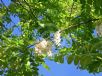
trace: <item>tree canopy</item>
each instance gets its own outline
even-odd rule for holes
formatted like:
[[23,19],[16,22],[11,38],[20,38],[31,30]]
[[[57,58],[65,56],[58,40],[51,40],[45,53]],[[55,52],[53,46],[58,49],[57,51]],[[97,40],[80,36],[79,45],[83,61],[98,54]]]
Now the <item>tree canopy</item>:
[[[64,57],[66,57],[69,65],[73,62],[80,69],[85,69],[91,73],[97,73],[102,72],[102,27],[102,0],[10,0],[6,0],[11,2],[10,3],[9,5],[5,4],[4,0],[0,0],[0,74],[1,76],[4,72],[6,76],[38,76],[38,66],[42,64],[45,68],[49,69],[49,68],[44,62],[44,58],[48,58],[56,62],[63,63],[64,61]],[[12,20],[11,16],[16,17],[18,17],[20,21],[16,23]],[[64,38],[65,39],[68,46],[62,46],[61,42]],[[54,47],[55,45],[57,52],[53,52],[52,49],[53,45]],[[18,34],[13,33],[14,29],[18,29]],[[10,26],[8,26],[12,24],[14,25]]]

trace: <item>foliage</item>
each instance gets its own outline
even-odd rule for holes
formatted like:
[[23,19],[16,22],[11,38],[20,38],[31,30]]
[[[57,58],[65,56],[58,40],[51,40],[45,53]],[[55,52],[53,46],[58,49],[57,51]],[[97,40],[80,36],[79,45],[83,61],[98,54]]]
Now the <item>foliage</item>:
[[[50,34],[60,30],[61,36],[67,40],[67,42],[72,46],[70,47],[65,47],[61,48],[60,46],[56,46],[59,51],[51,57],[47,57],[50,59],[55,61],[56,62],[63,63],[64,61],[64,57],[66,57],[68,61],[68,64],[74,63],[78,68],[87,70],[91,73],[97,73],[102,72],[102,37],[97,36],[97,37],[93,35],[96,26],[102,23],[102,0],[11,0],[11,4],[7,6],[3,0],[1,0],[0,3],[0,75],[4,74],[2,73],[7,73],[4,75],[11,76],[38,76],[38,69],[37,67],[42,63],[45,68],[49,69],[49,68],[44,62],[44,58],[48,56],[46,55],[39,55],[35,52],[34,45],[36,45],[37,39],[40,37],[50,41],[54,44],[53,40],[51,40],[50,35]],[[11,16],[18,16],[20,20],[19,24],[15,24],[10,28],[6,28],[10,26],[4,24],[8,23],[6,24],[14,23],[11,18]],[[12,33],[15,29],[15,28],[19,28],[20,35],[16,35]]]

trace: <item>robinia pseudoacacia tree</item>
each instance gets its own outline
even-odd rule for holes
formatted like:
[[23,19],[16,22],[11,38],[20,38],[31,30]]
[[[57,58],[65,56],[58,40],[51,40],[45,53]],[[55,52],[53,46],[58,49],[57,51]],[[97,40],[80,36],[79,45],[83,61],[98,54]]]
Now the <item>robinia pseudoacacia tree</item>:
[[[6,5],[4,0],[0,0],[0,74],[1,76],[4,72],[6,76],[38,76],[38,69],[37,67],[42,64],[43,64],[45,68],[49,68],[48,67],[44,62],[44,58],[48,58],[56,62],[63,63],[64,61],[64,57],[66,57],[69,65],[73,62],[80,69],[85,69],[91,73],[97,73],[102,72],[102,4],[102,0],[10,0],[6,0],[11,2],[10,3],[9,5]],[[66,39],[67,44],[71,46],[69,47],[62,47],[63,44],[61,44],[62,39]],[[11,17],[12,16],[18,16],[20,21],[16,24],[14,22]],[[53,52],[51,48],[56,45],[57,53]],[[13,31],[18,28],[18,33],[21,33],[18,35],[14,34]],[[8,25],[13,24],[12,27]],[[95,34],[95,30],[96,32],[98,34]],[[50,36],[53,34],[53,37]]]

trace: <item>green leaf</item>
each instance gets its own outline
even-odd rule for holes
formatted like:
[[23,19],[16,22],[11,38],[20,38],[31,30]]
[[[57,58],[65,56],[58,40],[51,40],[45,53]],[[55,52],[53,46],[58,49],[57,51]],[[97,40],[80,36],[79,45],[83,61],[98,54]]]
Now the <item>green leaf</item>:
[[64,59],[63,55],[59,55],[58,58],[58,62],[60,63],[64,63]]
[[80,57],[80,63],[82,67],[86,67],[87,65],[91,63],[92,59],[91,61],[91,56],[87,55]]
[[74,55],[70,55],[69,57],[68,55],[67,62],[69,64],[71,64],[74,59]]
[[4,74],[3,73],[3,71],[0,71],[0,75]]
[[74,60],[74,64],[77,65],[79,62],[80,56],[76,55]]
[[49,66],[43,62],[42,65],[45,69],[50,70]]
[[55,62],[64,63],[64,56],[62,55],[55,55],[54,60]]

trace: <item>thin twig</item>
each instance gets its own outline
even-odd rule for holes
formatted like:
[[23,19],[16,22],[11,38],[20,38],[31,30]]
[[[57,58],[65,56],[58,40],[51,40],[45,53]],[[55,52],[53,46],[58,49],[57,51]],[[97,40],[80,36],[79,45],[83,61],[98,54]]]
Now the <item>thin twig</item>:
[[100,19],[92,19],[87,21],[74,25],[73,25],[65,29],[60,31],[61,32],[65,32],[63,31],[69,30],[73,28],[81,26],[82,24],[86,24],[91,22],[99,20]]
[[22,6],[22,8],[26,10],[28,12],[30,11],[24,7],[21,2],[16,2],[16,4],[17,4],[21,6]]
[[36,21],[37,19],[31,8],[32,7],[28,4],[30,3],[28,3],[24,0],[24,1],[28,7],[29,7],[30,11],[34,17],[35,19]]

